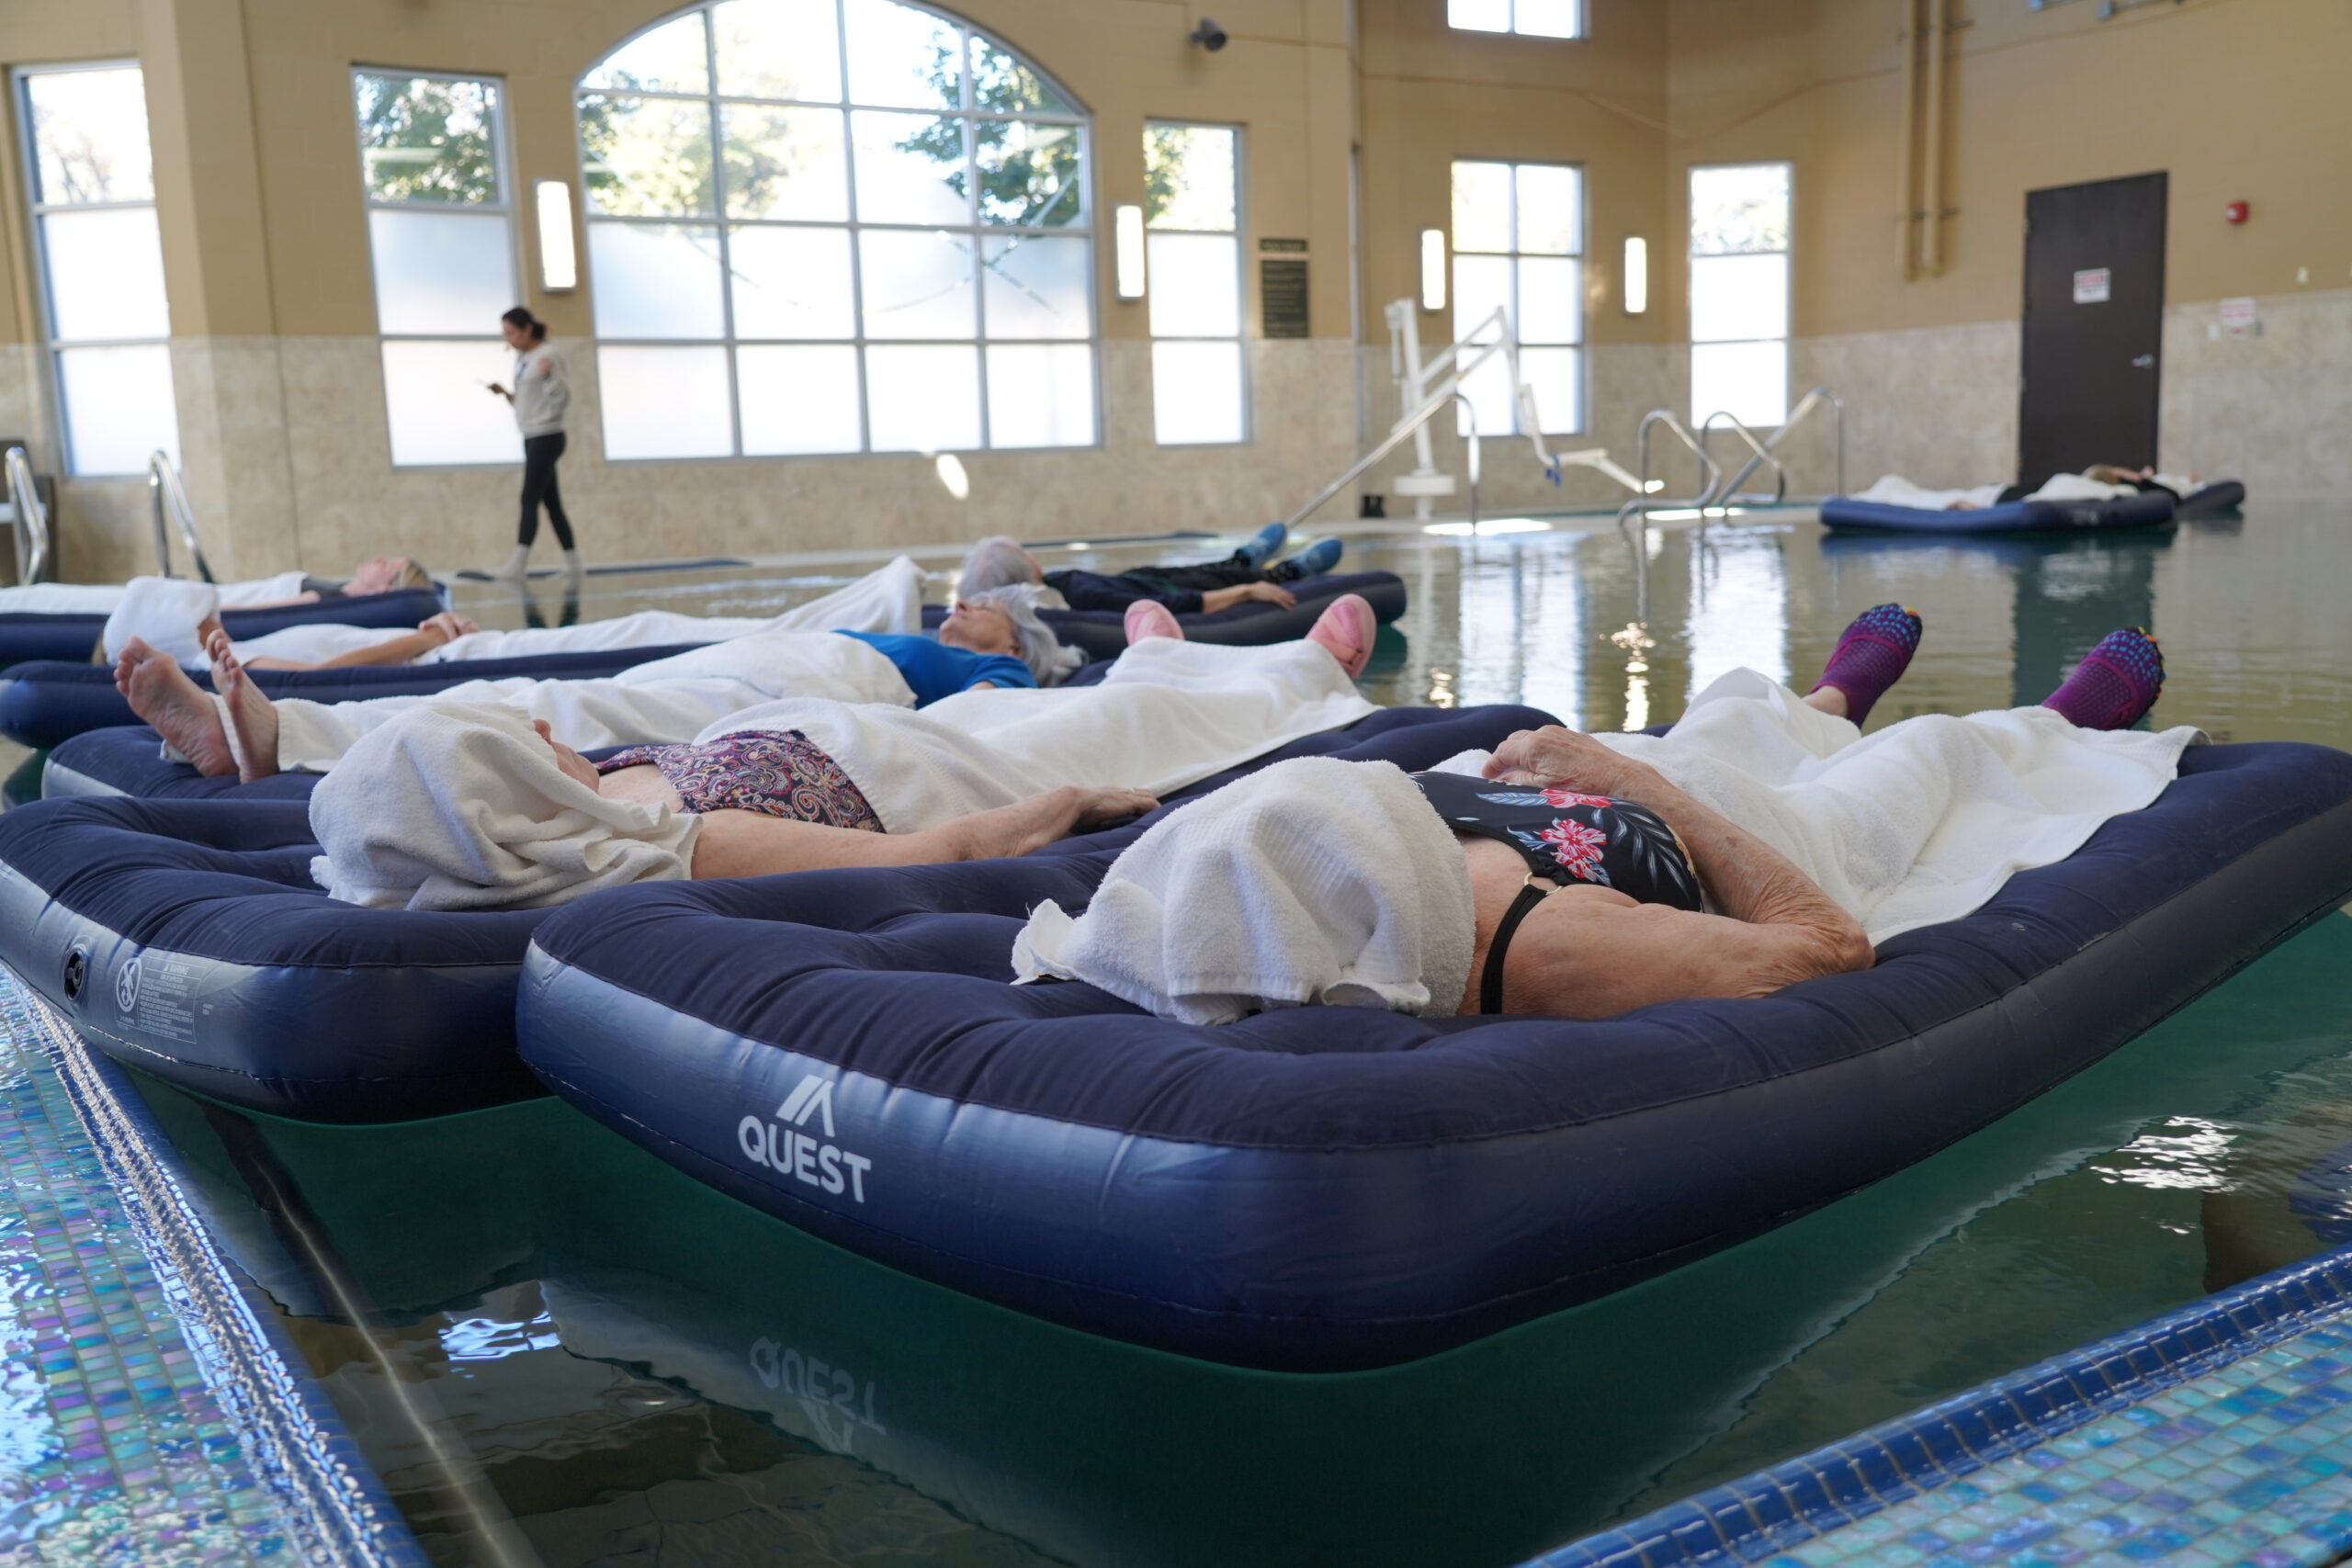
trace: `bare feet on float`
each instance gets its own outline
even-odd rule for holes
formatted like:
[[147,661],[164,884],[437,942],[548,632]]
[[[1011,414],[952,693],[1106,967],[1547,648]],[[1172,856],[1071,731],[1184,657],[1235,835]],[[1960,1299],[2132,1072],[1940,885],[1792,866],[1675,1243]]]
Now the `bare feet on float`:
[[239,782],[248,784],[277,773],[278,721],[273,705],[248,676],[225,633],[216,629],[206,644],[215,692],[226,708],[226,723],[234,734]]
[[1333,600],[1306,635],[1306,639],[1318,644],[1330,652],[1351,679],[1361,674],[1370,658],[1377,633],[1377,617],[1367,601],[1358,594],[1349,593]]
[[173,658],[134,637],[126,643],[115,667],[115,683],[136,715],[207,777],[227,776],[238,772],[219,709]]
[[1125,633],[1129,647],[1152,638],[1183,639],[1185,635],[1181,625],[1170,611],[1160,602],[1146,599],[1131,603],[1125,615]]

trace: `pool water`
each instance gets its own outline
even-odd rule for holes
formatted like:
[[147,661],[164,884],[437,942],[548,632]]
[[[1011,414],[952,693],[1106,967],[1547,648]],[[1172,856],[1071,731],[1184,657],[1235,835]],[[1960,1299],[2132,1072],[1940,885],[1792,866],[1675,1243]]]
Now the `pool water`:
[[[2334,914],[2099,1066],[1920,1166],[1763,1237],[1614,1296],[1415,1365],[1341,1377],[1283,1377],[1195,1363],[1056,1328],[865,1263],[711,1192],[552,1100],[389,1129],[317,1129],[227,1111],[141,1080],[229,1249],[266,1289],[355,1436],[436,1562],[504,1564],[1509,1562],[2352,1237],[2352,1201],[2335,1177],[2352,1138],[2352,919]],[[1804,517],[1767,513],[1628,540],[1581,525],[1463,539],[1401,532],[1350,536],[1350,564],[1399,571],[1414,596],[1364,682],[1379,700],[1451,705],[1525,700],[1593,729],[1658,722],[1717,673],[1741,664],[1804,682],[1855,612],[1892,598],[1927,617],[1922,658],[1874,720],[2037,700],[2106,629],[2149,624],[2164,641],[2172,678],[2157,716],[2233,739],[2352,742],[2352,627],[2331,587],[2352,565],[2340,506],[2250,507],[2246,519],[2112,538],[1955,545],[1830,537]],[[590,579],[578,615],[654,605],[736,613],[816,593],[831,584],[727,570]],[[467,591],[463,605],[487,624],[518,624],[514,591]],[[1122,565],[1146,551],[1069,552]]]

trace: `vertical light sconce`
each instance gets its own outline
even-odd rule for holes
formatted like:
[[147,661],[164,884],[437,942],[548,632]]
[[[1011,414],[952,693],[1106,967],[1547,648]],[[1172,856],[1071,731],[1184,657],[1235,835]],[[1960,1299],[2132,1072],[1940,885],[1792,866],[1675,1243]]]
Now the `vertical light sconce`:
[[1137,204],[1116,205],[1114,211],[1114,280],[1117,299],[1135,301],[1145,297],[1147,284],[1144,209]]
[[1444,310],[1447,301],[1447,250],[1445,231],[1432,228],[1420,232],[1420,307],[1425,311],[1436,312]]
[[1648,264],[1646,240],[1641,237],[1627,237],[1623,243],[1623,300],[1624,312],[1629,315],[1645,314],[1648,302]]
[[578,280],[571,185],[564,180],[540,180],[534,184],[534,204],[539,241],[540,281],[543,291],[560,292],[575,289]]

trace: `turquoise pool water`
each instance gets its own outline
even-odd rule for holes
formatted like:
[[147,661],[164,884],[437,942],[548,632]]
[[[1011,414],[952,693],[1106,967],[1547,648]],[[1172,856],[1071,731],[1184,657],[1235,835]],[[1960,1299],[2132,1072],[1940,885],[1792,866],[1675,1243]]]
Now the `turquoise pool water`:
[[[1339,1378],[1283,1378],[1182,1361],[1050,1327],[868,1265],[712,1194],[550,1101],[398,1128],[326,1131],[247,1118],[146,1086],[232,1252],[266,1289],[358,1442],[437,1562],[508,1564],[1428,1562],[1501,1565],[2338,1242],[2352,1203],[2308,1179],[2352,1138],[2352,919],[2333,916],[2091,1071],[1958,1146],[1781,1231],[1617,1296],[1418,1365]],[[1405,533],[1351,536],[1351,561],[1406,575],[1415,602],[1366,679],[1384,701],[1530,701],[1595,729],[1670,718],[1695,686],[1738,663],[1803,680],[1860,607],[1899,598],[1928,617],[1926,651],[1882,715],[2037,699],[2099,634],[2120,623],[2153,625],[2173,669],[2161,716],[2230,737],[2352,742],[2352,628],[2330,586],[2352,561],[2340,507],[2271,505],[2235,522],[2112,539],[1945,547],[1828,538],[1811,522],[1767,515],[1625,539],[1563,529],[1459,539]],[[653,604],[739,611],[826,587],[728,570],[590,581],[581,615]],[[510,591],[463,595],[483,620],[521,618]]]

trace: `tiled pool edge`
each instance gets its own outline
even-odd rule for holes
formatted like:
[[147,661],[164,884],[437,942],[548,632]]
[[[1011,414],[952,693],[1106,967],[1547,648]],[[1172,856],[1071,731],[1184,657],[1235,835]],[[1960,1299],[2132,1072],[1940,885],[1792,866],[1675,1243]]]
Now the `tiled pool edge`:
[[116,1064],[91,1050],[47,1002],[0,964],[0,1000],[28,1021],[91,1144],[93,1154],[175,1316],[188,1348],[246,1458],[273,1497],[294,1560],[323,1568],[426,1568],[427,1559],[255,1289],[232,1273],[184,1190],[175,1153]]
[[[1923,1495],[2352,1313],[2352,1247],[2291,1266],[1838,1441],[1531,1560],[1525,1568],[1675,1568],[1762,1561]],[[2352,1516],[2347,1516],[2343,1545],[2352,1546]]]

